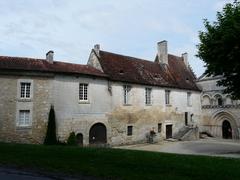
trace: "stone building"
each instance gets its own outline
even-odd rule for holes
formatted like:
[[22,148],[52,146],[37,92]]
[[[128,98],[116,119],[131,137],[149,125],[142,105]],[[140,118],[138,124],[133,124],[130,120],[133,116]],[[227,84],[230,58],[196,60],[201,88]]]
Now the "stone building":
[[0,140],[5,141],[31,143],[42,143],[45,135],[49,110],[52,104],[54,107],[56,116],[57,136],[61,141],[66,141],[71,131],[77,134],[78,142],[85,145],[102,143],[111,145],[130,144],[140,142],[146,142],[149,136],[150,131],[156,133],[155,141],[159,141],[166,138],[170,138],[174,136],[178,137],[195,132],[194,128],[201,118],[200,91],[195,82],[195,77],[188,64],[187,54],[185,53],[180,57],[168,54],[166,40],[158,43],[158,50],[155,61],[150,61],[132,57],[116,54],[100,50],[100,46],[96,44],[90,55],[87,65],[83,65],[60,62],[53,59],[53,51],[48,52],[45,59],[41,59],[10,57],[0,56]]
[[217,86],[217,81],[221,79],[221,76],[213,77],[208,77],[204,75],[198,79],[197,84],[202,91],[201,97],[202,111],[203,116],[202,121],[199,122],[200,131],[207,133],[215,137],[229,139],[239,139],[240,127],[240,100],[232,100],[230,95],[226,94],[223,94],[224,86]]

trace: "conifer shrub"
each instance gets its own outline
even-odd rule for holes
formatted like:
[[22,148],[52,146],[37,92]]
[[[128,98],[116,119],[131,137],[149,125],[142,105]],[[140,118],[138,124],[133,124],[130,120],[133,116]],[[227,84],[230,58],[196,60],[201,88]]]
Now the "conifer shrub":
[[55,145],[57,144],[56,129],[55,115],[54,108],[55,107],[51,106],[49,114],[48,123],[46,135],[44,142],[45,145]]

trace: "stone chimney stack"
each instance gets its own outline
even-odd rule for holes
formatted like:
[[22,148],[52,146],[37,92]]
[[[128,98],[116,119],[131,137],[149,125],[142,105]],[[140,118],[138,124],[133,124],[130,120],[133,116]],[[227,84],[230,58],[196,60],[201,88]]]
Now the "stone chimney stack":
[[97,45],[94,45],[94,50],[98,57],[99,55],[100,57],[100,52],[99,54],[100,49],[100,45],[99,44],[95,44]]
[[47,54],[46,52],[46,59],[49,63],[53,63],[54,57],[54,51],[50,50]]
[[157,52],[158,58],[158,62],[162,64],[168,64],[168,51],[167,42],[165,39],[164,41],[158,42],[157,44],[157,48],[158,54]]
[[189,64],[188,63],[188,52],[187,54],[186,52],[182,54],[182,56],[184,63],[188,69]]

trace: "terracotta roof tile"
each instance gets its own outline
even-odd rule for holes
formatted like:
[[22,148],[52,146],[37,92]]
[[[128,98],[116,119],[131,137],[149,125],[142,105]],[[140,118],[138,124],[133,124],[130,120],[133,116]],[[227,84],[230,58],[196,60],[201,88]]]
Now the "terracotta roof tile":
[[56,61],[55,60],[52,64],[47,61],[43,59],[26,58],[20,57],[16,57],[0,56],[0,69],[11,70],[17,70],[34,71],[45,72],[66,73],[79,74],[83,74],[106,77],[106,75],[100,71],[90,66],[86,65],[75,64]]
[[100,51],[100,55],[99,60],[104,72],[108,75],[111,80],[142,84],[148,85],[161,86],[173,88],[187,89],[191,90],[195,90],[199,91],[199,90],[195,83],[195,78],[193,74],[185,65],[182,58],[172,55],[168,55],[168,66],[165,66],[158,63],[132,57],[116,54],[104,51]]

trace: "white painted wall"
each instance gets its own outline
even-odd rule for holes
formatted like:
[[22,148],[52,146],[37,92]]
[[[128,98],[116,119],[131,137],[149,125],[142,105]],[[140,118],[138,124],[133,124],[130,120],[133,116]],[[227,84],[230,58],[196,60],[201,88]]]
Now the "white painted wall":
[[[200,101],[200,92],[191,92],[192,106],[187,106],[187,92],[189,91],[184,90],[168,89],[172,91],[170,97],[171,106],[165,106],[165,88],[132,84],[127,84],[132,86],[130,93],[130,106],[126,106],[123,101],[124,99],[123,85],[127,83],[117,82],[109,82],[105,79],[86,77],[83,76],[77,77],[72,76],[56,75],[54,82],[54,104],[56,115],[59,140],[66,140],[70,132],[73,131],[77,133],[82,133],[84,137],[84,144],[88,144],[89,132],[92,125],[98,122],[104,123],[107,128],[107,132],[108,142],[111,144],[125,143],[123,141],[130,143],[133,141],[140,141],[146,135],[140,132],[146,131],[146,128],[150,129],[154,126],[156,129],[158,124],[154,121],[150,122],[151,120],[142,122],[136,122],[139,131],[135,130],[135,138],[126,137],[126,130],[128,123],[124,122],[120,122],[123,131],[120,139],[120,134],[113,136],[114,131],[111,129],[116,126],[108,119],[112,112],[122,108],[130,112],[136,110],[147,110],[159,108],[159,111],[175,111],[179,114],[186,112],[196,115],[195,122],[197,124],[201,114]],[[89,92],[88,90],[89,103],[79,103],[79,83],[88,83]],[[145,87],[152,87],[152,105],[145,105]],[[178,131],[180,126],[184,126],[182,118],[178,125],[174,126],[174,133]],[[166,119],[166,124],[176,123],[170,119]],[[112,91],[111,94],[108,89],[109,83]],[[161,137],[165,132],[163,123],[163,131]]]

